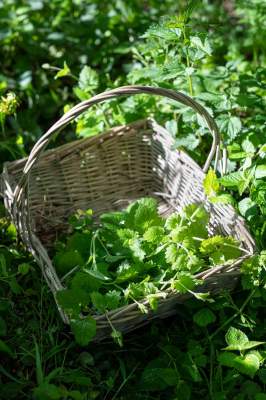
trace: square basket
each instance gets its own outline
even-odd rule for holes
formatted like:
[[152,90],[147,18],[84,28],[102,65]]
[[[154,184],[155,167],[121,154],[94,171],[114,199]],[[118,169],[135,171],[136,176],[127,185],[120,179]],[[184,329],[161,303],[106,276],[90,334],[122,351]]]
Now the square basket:
[[[134,200],[146,196],[156,197],[158,201],[160,214],[168,215],[192,203],[204,203],[211,216],[208,229],[210,235],[216,233],[233,236],[241,242],[241,246],[245,251],[241,257],[229,265],[211,268],[195,276],[203,280],[203,284],[198,287],[197,291],[214,293],[224,289],[233,289],[240,272],[239,266],[244,259],[252,255],[255,250],[255,243],[246,228],[243,220],[229,204],[210,204],[206,199],[203,188],[203,180],[213,158],[219,155],[220,138],[216,124],[205,108],[186,95],[168,89],[139,86],[127,86],[105,92],[79,104],[70,110],[43,135],[33,148],[28,158],[5,164],[2,176],[2,183],[5,205],[23,241],[41,268],[42,273],[54,296],[64,288],[52,264],[48,251],[60,233],[69,231],[68,218],[78,209],[93,209],[96,217],[106,211],[122,209]],[[135,122],[131,124],[114,128],[103,134],[75,141],[51,150],[44,151],[53,136],[76,117],[93,105],[118,96],[139,94],[144,93],[168,97],[191,107],[203,117],[213,137],[211,150],[203,169],[182,151],[174,150],[174,140],[168,131],[150,119]],[[144,301],[149,310],[148,314],[142,314],[135,303],[110,312],[106,315],[96,315],[97,333],[95,340],[100,340],[110,335],[110,321],[115,328],[122,332],[127,332],[137,328],[155,318],[163,318],[176,313],[178,303],[184,302],[189,296],[168,290],[165,298],[160,299],[156,313],[149,309],[149,305]],[[65,323],[69,322],[67,315],[58,309]]]

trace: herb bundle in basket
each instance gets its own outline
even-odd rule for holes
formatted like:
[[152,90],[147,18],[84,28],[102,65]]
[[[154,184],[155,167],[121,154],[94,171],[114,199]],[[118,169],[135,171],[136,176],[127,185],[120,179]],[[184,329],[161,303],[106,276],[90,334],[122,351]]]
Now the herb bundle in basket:
[[[239,266],[243,260],[253,254],[255,246],[242,218],[238,216],[231,205],[218,202],[214,204],[208,201],[203,189],[203,181],[213,159],[215,168],[220,159],[220,136],[215,122],[205,108],[187,95],[167,89],[141,86],[127,86],[99,94],[71,109],[42,136],[33,148],[28,158],[5,164],[2,179],[6,207],[24,242],[35,258],[59,306],[60,313],[64,321],[71,324],[78,340],[85,344],[96,334],[93,339],[100,340],[112,334],[130,331],[157,317],[163,318],[176,312],[177,304],[184,301],[191,294],[203,298],[205,293],[233,287],[239,275]],[[164,96],[190,107],[202,117],[213,137],[213,142],[204,167],[200,168],[184,151],[174,149],[174,140],[168,131],[150,119],[115,128],[101,135],[75,141],[51,150],[44,151],[54,135],[83,112],[95,104],[123,95],[134,95],[140,93]],[[69,218],[75,211],[92,209],[96,222],[100,216],[101,227],[81,233],[91,236],[92,250],[85,261],[76,259],[76,265],[64,274],[58,274],[62,260],[57,254],[52,263],[51,250],[55,241],[69,231]],[[154,214],[156,224],[150,226],[151,230],[141,227],[132,229],[138,236],[119,237],[119,229],[131,229],[118,226],[112,231],[113,222],[108,224],[108,218],[119,218],[119,214],[107,214],[111,211],[123,210],[131,202],[128,211],[122,212],[123,217],[134,214],[134,210],[139,208],[140,222],[145,220],[145,212]],[[95,284],[90,293],[95,293],[85,300],[82,294],[78,305],[73,308],[71,293],[67,295],[72,289],[78,272],[86,273]],[[136,257],[145,264],[142,279],[127,285],[117,281],[124,275],[133,273],[123,252],[128,248],[130,242],[132,259]],[[186,246],[178,239],[178,256],[174,251],[175,240],[187,230],[195,228],[194,218],[202,231],[190,237]],[[121,254],[113,254],[103,233],[117,239]],[[100,282],[107,286],[110,282],[111,294],[97,286]],[[96,262],[96,245],[103,258]],[[176,228],[171,227],[171,220],[179,219]],[[105,270],[105,266],[99,267],[100,263],[111,265],[110,271]],[[80,242],[73,237],[64,245],[69,247],[69,242]],[[228,261],[227,255],[233,252],[233,261]],[[157,198],[159,215],[154,202],[151,198]],[[87,271],[71,271],[76,267],[83,268]],[[140,291],[133,285],[141,283],[142,287]],[[183,265],[180,277],[177,265]],[[121,289],[112,287],[114,280]],[[155,241],[160,237],[163,242],[159,245]],[[165,246],[164,251],[159,252],[160,246]],[[166,264],[160,261],[160,257],[165,258]],[[176,215],[183,210],[183,217]],[[97,312],[92,318],[91,310]],[[200,287],[195,285],[200,278]],[[140,300],[143,293],[147,298]],[[151,260],[157,266],[153,269]],[[174,258],[181,256],[179,262]],[[133,223],[135,217],[127,223]],[[169,274],[169,267],[174,271]],[[66,289],[66,282],[71,286]]]

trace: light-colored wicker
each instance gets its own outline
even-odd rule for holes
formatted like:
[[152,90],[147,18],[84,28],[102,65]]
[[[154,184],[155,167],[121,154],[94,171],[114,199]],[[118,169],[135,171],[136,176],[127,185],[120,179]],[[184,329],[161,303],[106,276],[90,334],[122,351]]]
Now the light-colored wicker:
[[[213,268],[196,275],[205,282],[197,289],[201,292],[216,292],[224,288],[233,288],[239,273],[239,266],[244,259],[254,253],[255,243],[245,227],[243,219],[237,215],[230,205],[208,203],[204,194],[202,182],[212,160],[219,155],[220,138],[216,123],[204,107],[185,94],[166,89],[141,86],[126,86],[105,92],[79,104],[62,116],[39,140],[33,148],[28,158],[9,163],[5,163],[2,178],[5,205],[23,241],[36,260],[53,294],[62,289],[63,285],[60,281],[49,257],[49,248],[54,242],[58,234],[68,230],[67,218],[78,209],[93,208],[96,216],[108,210],[121,209],[133,200],[146,196],[152,196],[158,198],[160,213],[166,215],[181,209],[187,204],[204,202],[211,215],[209,230],[210,234],[217,232],[235,237],[240,240],[244,251],[243,256],[230,265]],[[140,94],[144,93],[168,97],[194,109],[205,121],[213,137],[212,147],[206,162],[202,169],[185,152],[173,150],[174,140],[166,130],[151,119],[138,121],[129,125],[114,128],[101,135],[75,141],[52,150],[44,151],[51,139],[65,126],[93,105],[119,96]],[[97,323],[97,341],[110,334],[110,320],[114,327],[123,332],[130,331],[157,317],[163,318],[176,312],[178,303],[182,303],[188,296],[168,291],[165,299],[160,299],[157,311],[142,315],[135,303],[110,312],[106,315],[95,316]],[[59,309],[64,322],[68,323],[68,317]]]

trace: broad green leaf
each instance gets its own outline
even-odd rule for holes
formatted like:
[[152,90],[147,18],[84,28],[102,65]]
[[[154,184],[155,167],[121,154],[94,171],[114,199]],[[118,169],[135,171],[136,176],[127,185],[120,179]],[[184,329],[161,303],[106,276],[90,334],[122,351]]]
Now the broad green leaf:
[[241,215],[248,219],[248,220],[254,216],[258,214],[258,208],[256,202],[255,202],[248,197],[243,199],[238,203],[238,207]]
[[171,368],[166,368],[154,366],[150,362],[146,367],[143,372],[140,379],[139,388],[142,391],[160,391],[165,389],[170,386],[175,386],[178,384],[179,378],[177,371]]
[[23,264],[19,264],[18,267],[18,272],[22,275],[26,275],[28,273],[30,269],[30,265],[27,263],[21,263]]
[[143,236],[144,240],[148,241],[149,242],[159,244],[164,236],[165,235],[164,228],[159,226],[155,226],[148,228],[147,231],[146,231]]
[[101,287],[103,282],[102,279],[98,279],[94,276],[85,272],[77,272],[71,281],[71,289],[78,290],[80,289],[86,291],[87,293],[91,293],[93,291],[97,290]]
[[64,275],[66,274],[74,268],[78,266],[80,266],[80,267],[84,265],[84,261],[82,257],[78,251],[76,250],[69,250],[71,251],[66,251],[58,252],[54,258],[54,263],[57,271],[60,275]]
[[105,313],[107,308],[106,304],[106,300],[104,295],[99,292],[92,292],[90,295],[93,306],[95,307],[97,311],[101,313]]
[[219,127],[221,132],[226,135],[227,139],[229,143],[233,141],[241,130],[242,126],[241,121],[238,117],[234,116],[228,116],[224,115],[218,119]]
[[186,293],[194,289],[197,283],[197,281],[193,276],[189,274],[181,273],[177,279],[172,283],[171,287],[181,293]]
[[87,346],[89,342],[93,339],[96,334],[96,323],[95,319],[89,316],[85,317],[87,318],[81,319],[73,319],[70,321],[70,325],[72,330],[75,337],[76,342],[81,346]]
[[248,338],[246,334],[240,330],[233,327],[230,327],[227,332],[225,336],[226,344],[227,342],[228,346],[232,346],[243,345],[249,342]]
[[211,237],[202,241],[200,246],[200,250],[204,255],[208,255],[211,261],[216,265],[232,259],[235,259],[241,256],[241,251],[239,248],[239,242],[232,237],[225,237],[218,235]]
[[204,179],[203,184],[204,189],[207,196],[215,196],[219,189],[219,182],[214,170],[210,168],[207,174]]
[[240,372],[253,378],[260,366],[260,361],[258,357],[254,354],[247,354],[243,356],[237,356],[235,359],[234,363],[234,367]]
[[77,289],[64,289],[57,292],[56,297],[59,304],[62,308],[65,311],[70,315],[78,315],[84,305],[85,307],[89,302],[89,296],[87,292],[79,288]]
[[266,165],[259,165],[256,167],[255,174],[255,178],[258,179],[266,178]]
[[88,66],[84,66],[80,73],[79,78],[78,84],[80,89],[85,91],[90,92],[94,90],[98,87],[99,82],[99,78],[97,72]]
[[37,400],[56,400],[61,399],[64,393],[61,388],[57,387],[56,385],[45,382],[42,382],[38,387],[34,389],[34,398]]
[[197,312],[193,317],[194,322],[196,322],[199,326],[203,327],[207,326],[212,323],[216,320],[215,314],[208,308],[203,308]]

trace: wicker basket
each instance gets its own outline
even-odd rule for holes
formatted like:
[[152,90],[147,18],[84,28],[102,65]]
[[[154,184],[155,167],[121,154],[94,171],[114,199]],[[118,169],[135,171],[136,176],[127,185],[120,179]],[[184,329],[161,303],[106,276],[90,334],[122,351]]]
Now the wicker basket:
[[[2,178],[5,205],[23,241],[39,265],[48,285],[54,295],[63,287],[49,257],[49,248],[59,234],[68,230],[67,218],[78,209],[93,208],[96,216],[108,210],[121,209],[133,200],[146,196],[152,196],[158,198],[160,214],[167,215],[191,203],[204,202],[211,215],[209,234],[220,233],[233,236],[240,240],[244,251],[243,256],[230,265],[214,267],[197,275],[205,282],[197,289],[201,292],[216,292],[224,288],[232,289],[239,274],[239,266],[242,261],[254,253],[255,243],[245,227],[243,219],[237,215],[230,205],[208,203],[204,194],[202,182],[212,160],[219,155],[219,134],[216,124],[205,108],[186,95],[168,89],[138,86],[127,86],[105,92],[79,104],[62,116],[39,140],[33,148],[28,158],[9,163],[5,163]],[[101,135],[72,142],[53,150],[44,151],[51,139],[65,126],[93,105],[119,96],[140,94],[144,93],[168,97],[194,109],[205,121],[213,137],[212,147],[206,162],[202,169],[186,154],[182,151],[173,150],[174,141],[170,134],[153,120],[143,120],[124,126],[116,127]],[[168,291],[166,298],[160,300],[157,312],[149,311],[147,315],[141,313],[135,303],[110,312],[106,315],[95,316],[97,323],[97,335],[95,340],[100,340],[110,335],[110,320],[114,327],[123,332],[131,331],[157,317],[163,318],[176,313],[178,303],[182,303],[188,296]],[[59,309],[64,322],[68,323],[68,317]]]

